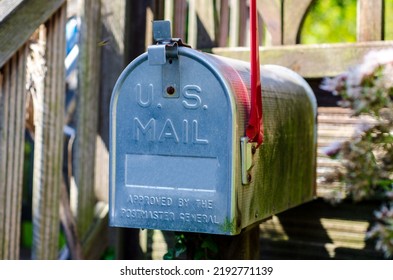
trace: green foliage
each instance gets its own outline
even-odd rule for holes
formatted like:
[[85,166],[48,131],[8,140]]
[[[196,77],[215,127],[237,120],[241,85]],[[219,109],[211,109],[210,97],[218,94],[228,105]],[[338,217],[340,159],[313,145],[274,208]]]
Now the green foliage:
[[[327,43],[350,42],[356,42],[357,0],[315,0],[310,9],[304,22],[300,40],[302,44],[316,44]],[[384,16],[385,20],[384,25],[384,40],[393,40],[393,26],[388,19],[393,15],[393,0],[384,0]]]
[[175,246],[172,248],[168,249],[168,252],[163,256],[164,260],[174,260],[179,258],[182,254],[186,252],[187,248],[186,239],[185,234],[181,233],[175,233]]
[[232,221],[231,221],[227,218],[226,218],[222,226],[221,230],[224,232],[229,232],[233,233],[236,232],[236,222],[234,217]]
[[21,245],[23,248],[27,248],[31,249],[33,244],[33,226],[31,222],[29,221],[23,221],[21,225]]
[[393,40],[393,25],[392,25],[390,20],[387,20],[393,16],[393,0],[384,0],[384,16],[385,20],[384,29],[384,39],[387,40]]
[[304,22],[300,40],[302,44],[312,44],[346,42],[356,42],[356,6],[357,0],[316,0],[312,6]]
[[341,181],[344,185],[347,195],[356,201],[373,198],[381,199],[383,203],[381,209],[375,212],[377,222],[367,235],[377,239],[377,249],[382,250],[387,258],[393,256],[393,99],[393,49],[370,52],[365,58],[363,63],[336,77],[324,80],[322,88],[343,97],[340,106],[352,109],[354,115],[364,117],[365,122],[358,127],[354,136],[350,140],[332,146],[325,150],[327,154],[339,160],[342,165],[329,178]]
[[[24,248],[28,249],[32,249],[33,243],[33,223],[30,221],[22,221],[21,226],[21,246]],[[65,247],[66,243],[66,239],[64,233],[60,230],[59,241],[58,239],[59,248]]]
[[164,256],[164,260],[172,260],[184,258],[198,260],[203,260],[216,259],[219,251],[218,246],[211,235],[194,233],[175,233],[175,243],[174,247],[169,249],[167,253]]
[[115,260],[116,258],[115,249],[112,247],[108,247],[103,254],[101,258],[103,260]]

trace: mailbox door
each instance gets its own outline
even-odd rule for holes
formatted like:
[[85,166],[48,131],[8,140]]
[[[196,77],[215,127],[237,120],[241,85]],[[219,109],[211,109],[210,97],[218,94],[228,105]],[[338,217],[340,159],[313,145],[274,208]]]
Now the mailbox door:
[[177,57],[167,58],[162,65],[149,63],[149,56],[145,53],[132,62],[124,71],[119,78],[113,92],[111,103],[110,128],[110,226],[226,234],[234,234],[236,230],[233,226],[234,218],[234,189],[233,156],[237,143],[233,138],[235,123],[233,116],[233,101],[228,86],[216,70],[199,56],[199,52],[179,46]]

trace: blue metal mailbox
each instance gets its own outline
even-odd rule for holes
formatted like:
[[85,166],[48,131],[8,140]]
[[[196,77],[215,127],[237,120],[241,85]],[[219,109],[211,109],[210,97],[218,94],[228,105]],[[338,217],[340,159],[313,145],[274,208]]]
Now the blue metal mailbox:
[[244,228],[263,219],[312,199],[315,191],[316,127],[316,103],[314,95],[307,82],[291,70],[277,66],[261,66],[261,73],[265,134],[264,143],[257,149],[244,137],[250,104],[250,72],[248,63],[200,52],[183,45],[179,39],[171,39],[168,22],[155,22],[154,36],[157,43],[128,65],[119,78],[114,88],[111,102],[110,127],[110,226],[141,228],[232,235],[237,234]]

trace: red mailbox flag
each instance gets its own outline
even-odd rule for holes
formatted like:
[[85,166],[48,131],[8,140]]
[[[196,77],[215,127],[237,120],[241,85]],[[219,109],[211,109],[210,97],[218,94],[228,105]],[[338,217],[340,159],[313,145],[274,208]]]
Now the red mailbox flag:
[[249,121],[246,130],[246,135],[249,139],[250,142],[255,142],[259,145],[263,142],[264,134],[262,111],[262,96],[260,76],[259,50],[258,27],[258,16],[256,0],[250,0],[250,35],[251,43],[250,47],[251,49],[250,53],[251,69],[251,106],[250,110]]

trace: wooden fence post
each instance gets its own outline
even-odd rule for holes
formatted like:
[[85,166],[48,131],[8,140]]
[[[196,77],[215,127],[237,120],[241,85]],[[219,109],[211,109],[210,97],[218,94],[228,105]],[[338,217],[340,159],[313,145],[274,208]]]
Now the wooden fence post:
[[78,230],[78,234],[81,239],[85,238],[94,219],[94,209],[96,201],[94,189],[95,167],[96,138],[98,127],[98,112],[99,90],[100,81],[99,77],[100,71],[100,63],[101,1],[83,0],[79,8],[80,13],[81,27],[79,44],[80,52],[78,62],[78,83],[77,104],[76,113],[77,117],[75,147],[75,152],[73,158],[74,181],[71,188],[71,199],[77,199],[71,203],[76,209],[76,221]]
[[11,60],[0,69],[0,259],[19,259],[21,211],[23,182],[22,178],[23,172],[23,167],[25,131],[25,97],[26,93],[25,86],[26,63],[27,45],[25,44],[11,59]]
[[282,0],[259,0],[258,3],[259,12],[262,16],[263,21],[267,28],[270,32],[271,36],[271,43],[273,46],[278,45],[282,45],[282,32],[283,34],[282,25]]
[[378,41],[383,39],[383,20],[384,0],[375,0],[371,1],[367,0],[357,0],[357,42],[372,41]]
[[299,43],[298,36],[299,38],[299,32],[303,23],[305,17],[310,6],[314,0],[293,0],[289,1],[284,1],[283,12],[283,44],[286,45],[296,44]]
[[41,27],[41,38],[46,40],[46,44],[42,46],[44,62],[40,69],[45,75],[41,85],[38,86],[35,98],[34,96],[35,120],[35,140],[33,186],[33,240],[32,259],[57,259],[58,255],[58,246],[60,219],[59,218],[59,202],[62,177],[63,139],[63,129],[65,93],[65,70],[64,66],[65,50],[65,34],[66,12],[66,3],[47,21],[46,25]]
[[[211,48],[215,46],[215,39],[216,41],[215,32],[216,23],[215,20],[215,12],[216,8],[214,5],[216,1],[204,0],[189,0],[189,7],[188,16],[189,20],[188,25],[188,34],[187,43],[190,44],[193,48],[198,49]],[[184,29],[186,24],[184,23]],[[173,37],[177,37],[175,34]]]
[[[122,64],[116,65],[112,65],[121,73],[125,66],[138,56],[144,52],[146,47],[146,15],[147,3],[144,1],[126,1],[125,5],[126,11],[125,17],[124,38],[123,42],[118,42],[124,44],[124,53],[120,53],[123,57]],[[116,242],[115,246],[116,252],[116,259],[136,259],[141,258],[141,252],[139,246],[139,229],[117,228],[116,231]],[[106,111],[109,113],[109,103]],[[109,63],[109,61],[103,61],[103,63]],[[108,146],[109,148],[109,140],[107,140]],[[114,78],[117,80],[118,76]],[[107,115],[106,118],[110,115]],[[109,122],[108,127],[109,129]]]
[[230,0],[230,19],[229,28],[230,26],[229,33],[229,45],[230,47],[234,47],[238,46],[239,30],[239,24],[240,26],[239,19],[239,12],[238,14],[239,6],[239,0]]
[[186,21],[187,5],[187,1],[185,0],[174,0],[174,7],[173,30],[173,37],[176,37],[186,39],[185,35],[186,27]]

